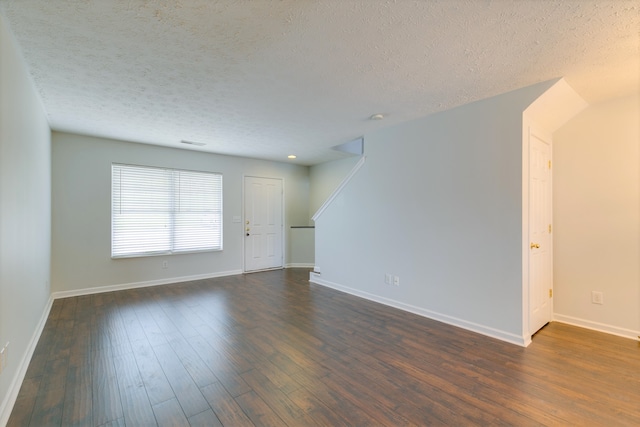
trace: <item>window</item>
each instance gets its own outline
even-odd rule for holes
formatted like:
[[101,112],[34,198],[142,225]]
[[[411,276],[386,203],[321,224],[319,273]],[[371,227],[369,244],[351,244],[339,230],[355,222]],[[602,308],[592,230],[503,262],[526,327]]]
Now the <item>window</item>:
[[118,164],[112,164],[112,258],[156,255],[200,251],[222,250],[222,174]]

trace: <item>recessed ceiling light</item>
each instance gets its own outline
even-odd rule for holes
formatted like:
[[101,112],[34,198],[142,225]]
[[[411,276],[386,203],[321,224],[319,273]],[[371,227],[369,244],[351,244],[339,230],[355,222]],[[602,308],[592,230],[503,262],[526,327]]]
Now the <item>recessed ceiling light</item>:
[[295,155],[288,155],[288,158],[291,159],[295,159],[298,157]]
[[179,141],[184,144],[199,146],[204,146],[207,144],[200,142],[195,142],[183,140]]
[[370,115],[370,120],[381,120],[385,117],[383,116],[385,115],[377,113],[379,114],[373,114],[371,117]]

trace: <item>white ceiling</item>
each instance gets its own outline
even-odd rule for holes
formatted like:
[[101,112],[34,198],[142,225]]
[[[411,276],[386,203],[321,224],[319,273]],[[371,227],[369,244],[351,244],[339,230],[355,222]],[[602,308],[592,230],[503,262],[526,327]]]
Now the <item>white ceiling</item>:
[[[330,148],[377,129],[561,76],[590,104],[640,91],[640,3],[636,0],[495,0],[390,1],[379,0],[0,0],[0,10],[11,27],[45,107],[51,127],[56,130],[211,152],[285,161],[288,154],[298,154],[297,164],[313,164],[344,156]],[[180,139],[206,143],[204,147],[185,146]],[[386,115],[385,121],[367,120],[374,112]]]

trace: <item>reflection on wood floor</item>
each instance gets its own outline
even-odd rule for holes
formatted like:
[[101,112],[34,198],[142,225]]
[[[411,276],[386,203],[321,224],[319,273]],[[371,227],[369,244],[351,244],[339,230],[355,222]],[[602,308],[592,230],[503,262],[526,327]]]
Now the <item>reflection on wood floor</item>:
[[8,426],[123,426],[172,425],[213,426],[274,425],[278,426],[483,425],[640,425],[640,346],[634,341],[552,322],[540,332],[526,349],[308,283],[308,269],[290,269],[107,293],[56,300],[28,370]]

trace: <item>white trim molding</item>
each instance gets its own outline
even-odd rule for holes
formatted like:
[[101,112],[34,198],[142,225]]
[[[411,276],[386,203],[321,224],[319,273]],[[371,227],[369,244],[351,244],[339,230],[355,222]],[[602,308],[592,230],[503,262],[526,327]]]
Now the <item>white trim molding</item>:
[[554,313],[554,321],[580,327],[591,330],[601,332],[635,340],[637,340],[640,335],[640,331],[636,330],[636,331],[611,325],[605,324],[561,314]]
[[371,301],[412,313],[424,317],[454,326],[520,346],[525,347],[531,342],[530,337],[523,337],[518,335],[454,317],[390,299],[358,290],[322,279],[318,273],[311,272],[309,282],[330,288],[350,294]]
[[362,167],[366,160],[366,156],[362,156],[358,162],[354,166],[347,176],[343,180],[340,184],[325,201],[317,211],[312,217],[312,221],[316,221],[326,209],[341,192],[343,189],[355,175],[361,167]]
[[53,292],[52,295],[53,299],[65,298],[86,295],[138,288],[172,284],[206,279],[236,275],[244,273],[240,270],[232,270],[230,271],[212,273],[197,275],[177,277],[140,282],[136,282],[124,284],[104,286],[98,286],[76,290]]
[[53,304],[53,297],[50,297],[44,309],[38,324],[28,344],[27,349],[21,360],[19,367],[9,387],[7,395],[0,404],[0,426],[6,426],[8,422],[17,398],[31,360],[43,330],[45,326]]
[[313,269],[315,265],[313,262],[311,263],[289,263],[285,265],[285,268],[306,268]]

